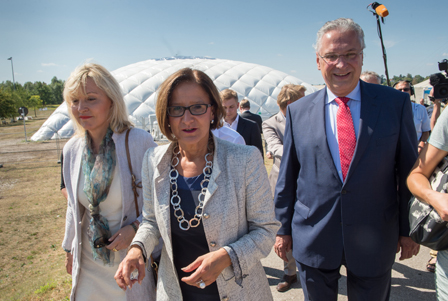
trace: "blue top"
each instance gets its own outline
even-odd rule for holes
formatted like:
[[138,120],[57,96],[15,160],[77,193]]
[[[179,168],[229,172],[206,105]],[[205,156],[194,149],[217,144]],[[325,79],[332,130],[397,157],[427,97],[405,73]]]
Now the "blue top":
[[[174,215],[174,210],[172,205],[170,205],[171,227],[174,263],[177,273],[183,298],[183,300],[201,300],[209,301],[220,300],[216,282],[208,286],[204,289],[188,285],[180,279],[193,274],[182,271],[181,268],[186,267],[200,256],[210,252],[207,242],[202,222],[196,227],[191,227],[186,231],[180,229],[177,219]],[[204,178],[204,174],[198,176],[189,178],[179,175],[177,180],[178,188],[178,193],[181,199],[181,208],[184,212],[184,216],[188,221],[194,217],[195,209],[199,203],[198,199],[201,189],[200,183]]]

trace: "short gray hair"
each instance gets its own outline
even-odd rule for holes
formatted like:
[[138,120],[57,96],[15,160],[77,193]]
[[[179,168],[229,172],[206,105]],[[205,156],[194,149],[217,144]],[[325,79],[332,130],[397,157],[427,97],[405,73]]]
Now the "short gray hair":
[[377,84],[381,84],[381,78],[376,72],[370,71],[365,71],[361,73],[360,78],[362,80],[366,81],[370,79],[375,80],[379,83]]
[[332,30],[338,30],[343,32],[348,31],[352,31],[356,32],[360,42],[361,48],[364,49],[365,47],[364,37],[364,33],[361,27],[350,18],[340,18],[335,20],[326,22],[319,30],[317,33],[316,43],[314,46],[316,52],[319,52],[321,45],[321,40],[324,34]]

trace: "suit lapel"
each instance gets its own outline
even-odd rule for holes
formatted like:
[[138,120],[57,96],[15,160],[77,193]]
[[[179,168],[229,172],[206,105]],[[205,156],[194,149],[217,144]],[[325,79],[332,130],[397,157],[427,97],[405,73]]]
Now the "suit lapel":
[[347,175],[346,182],[354,171],[360,159],[363,155],[366,150],[377,123],[381,107],[376,100],[377,95],[371,91],[368,87],[364,82],[360,81],[361,83],[361,110],[360,119],[358,140],[352,161]]
[[[155,195],[156,193],[155,199],[158,202],[154,204],[154,210],[158,211],[161,218],[157,221],[162,223],[164,229],[169,239],[168,241],[162,236],[164,240],[167,247],[168,255],[172,258],[172,238],[171,234],[170,211],[170,184],[169,175],[171,164],[170,164],[172,149],[174,142],[169,145],[165,146],[160,146],[157,148],[161,148],[165,147],[166,151],[161,152],[161,157],[154,158],[157,162],[155,170]],[[161,230],[159,224],[159,231]]]
[[310,104],[308,117],[309,119],[308,124],[315,124],[319,125],[315,127],[311,130],[313,131],[312,135],[316,137],[315,142],[316,149],[320,151],[323,158],[328,165],[329,168],[335,177],[341,182],[330,151],[327,140],[326,131],[325,110],[326,88],[324,88],[319,91],[314,99]]
[[210,176],[210,181],[207,187],[207,190],[204,201],[204,209],[206,206],[210,199],[214,194],[218,187],[217,180],[221,172],[220,167],[220,163],[225,164],[225,162],[219,162],[218,157],[219,159],[218,153],[219,151],[218,142],[217,138],[213,135],[215,145],[215,149],[213,161],[213,168],[211,178]]

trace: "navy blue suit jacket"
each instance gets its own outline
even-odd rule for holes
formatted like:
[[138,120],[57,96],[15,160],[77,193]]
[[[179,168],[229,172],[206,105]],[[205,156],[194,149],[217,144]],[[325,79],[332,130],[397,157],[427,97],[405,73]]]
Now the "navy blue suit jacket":
[[263,158],[264,158],[264,154],[261,135],[258,126],[254,121],[243,118],[240,115],[238,122],[237,128],[237,132],[244,138],[246,145],[252,145],[257,147],[260,151]]
[[361,277],[373,277],[381,275],[390,270],[394,260],[399,235],[408,236],[409,230],[407,205],[411,195],[406,186],[406,178],[417,157],[417,141],[409,95],[384,86],[369,84],[361,81],[361,103],[360,126],[355,153],[344,184],[340,180],[327,143],[325,124],[325,106],[326,88],[302,98],[288,106],[284,142],[284,148],[275,195],[276,216],[282,223],[278,235],[292,235],[294,258],[305,265],[325,269],[335,269],[340,267],[344,252],[348,269]]

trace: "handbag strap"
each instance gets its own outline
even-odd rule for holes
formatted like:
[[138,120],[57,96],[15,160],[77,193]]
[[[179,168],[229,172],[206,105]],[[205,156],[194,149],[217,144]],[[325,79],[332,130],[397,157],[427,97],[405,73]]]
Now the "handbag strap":
[[[134,194],[134,198],[136,213],[136,217],[140,216],[139,212],[138,201],[137,199],[139,195],[137,191],[137,188],[142,188],[142,184],[141,182],[137,183],[136,180],[134,173],[133,175],[131,160],[129,148],[129,134],[131,129],[128,129],[126,133],[125,142],[127,159],[129,168],[131,174],[132,182],[132,189]],[[155,272],[155,282],[157,283],[158,265],[154,260],[152,254],[150,256],[150,263]]]
[[131,129],[128,129],[126,135],[125,142],[127,159],[129,168],[131,175],[132,182],[131,182],[134,195],[134,199],[136,212],[136,218],[140,215],[139,210],[138,203],[138,199],[137,199],[139,195],[137,189],[138,188],[142,188],[142,186],[141,182],[137,183],[135,175],[133,173],[131,160],[129,148],[129,141],[128,143],[129,138],[129,134]]

